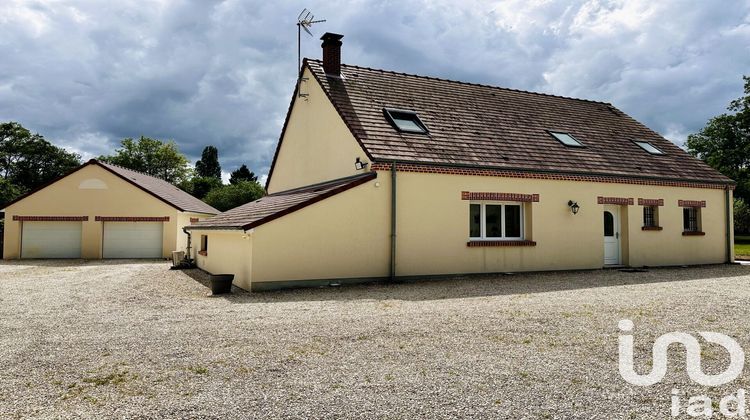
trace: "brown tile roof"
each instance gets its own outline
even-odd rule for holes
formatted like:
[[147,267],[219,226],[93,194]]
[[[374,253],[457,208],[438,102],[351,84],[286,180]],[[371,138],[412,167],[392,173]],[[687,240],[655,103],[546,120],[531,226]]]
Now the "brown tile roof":
[[126,168],[92,159],[87,164],[96,164],[111,172],[139,188],[181,211],[211,214],[217,214],[221,212],[201,200],[180,189],[167,181]]
[[[326,77],[320,60],[306,60],[305,65],[309,67],[356,138],[372,161],[397,161],[454,166],[468,165],[473,167],[562,172],[581,174],[598,174],[729,183],[729,179],[608,103],[598,102],[406,74],[342,64],[342,79]],[[382,113],[385,107],[415,111],[429,129],[429,135],[402,133],[393,128]],[[583,148],[566,147],[550,135],[547,130],[568,132],[584,144]],[[634,144],[632,140],[647,140],[666,153],[653,156]]]
[[363,174],[272,194],[191,225],[186,229],[241,229],[248,230],[308,206],[322,200],[357,186],[376,178],[377,174],[373,171]]

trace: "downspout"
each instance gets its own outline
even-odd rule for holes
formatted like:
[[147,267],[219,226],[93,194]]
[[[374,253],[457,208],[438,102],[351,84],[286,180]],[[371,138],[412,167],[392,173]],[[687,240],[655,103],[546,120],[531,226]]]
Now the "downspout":
[[187,236],[187,245],[186,249],[187,253],[186,257],[189,262],[192,262],[191,245],[191,233],[185,228],[187,227],[183,227],[183,231]]
[[731,234],[732,230],[731,221],[731,212],[733,208],[730,202],[730,194],[731,190],[729,184],[725,188],[725,204],[726,212],[725,217],[726,223],[726,233],[725,231],[726,239],[726,263],[733,263],[731,255],[732,254],[731,245]]
[[396,177],[396,163],[392,161],[391,168],[391,246],[390,269],[390,280],[394,282],[396,275],[396,190],[397,186]]

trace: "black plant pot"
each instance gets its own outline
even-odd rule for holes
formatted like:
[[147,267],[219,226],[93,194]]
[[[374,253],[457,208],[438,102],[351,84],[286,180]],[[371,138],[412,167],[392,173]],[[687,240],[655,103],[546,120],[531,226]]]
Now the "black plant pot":
[[218,275],[211,274],[210,277],[211,286],[212,294],[216,295],[218,294],[231,293],[231,289],[232,283],[234,276],[233,274],[216,274]]

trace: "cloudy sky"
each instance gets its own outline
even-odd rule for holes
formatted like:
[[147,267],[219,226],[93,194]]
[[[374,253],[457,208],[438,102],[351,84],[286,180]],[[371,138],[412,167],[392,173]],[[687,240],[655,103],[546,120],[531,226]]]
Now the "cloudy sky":
[[742,73],[750,75],[750,1],[608,0],[557,1],[553,0],[462,1],[392,0],[307,1],[201,0],[1,0],[0,11],[0,121],[15,120],[57,144],[88,157],[111,153],[121,138],[143,136],[176,140],[181,150],[194,160],[209,143],[218,147],[223,168],[228,172],[244,162],[259,175],[267,173],[296,78],[296,17],[304,6],[328,21],[312,28],[316,37],[303,37],[303,56],[321,57],[319,36],[327,31],[345,34],[342,56],[346,63],[610,102],[678,144],[705,124],[707,119],[724,111],[729,101],[742,95]]

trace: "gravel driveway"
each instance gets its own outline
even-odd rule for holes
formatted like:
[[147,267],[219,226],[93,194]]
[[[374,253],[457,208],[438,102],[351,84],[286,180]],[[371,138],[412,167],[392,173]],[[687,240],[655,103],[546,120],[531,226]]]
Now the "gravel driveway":
[[[750,267],[733,266],[663,269],[640,272],[598,271],[488,276],[392,285],[372,285],[207,297],[204,275],[198,271],[170,271],[164,262],[17,262],[0,264],[0,418],[31,417],[245,418],[252,417],[319,418],[329,417],[404,418],[494,417],[503,418],[669,418],[670,391],[675,388],[689,395],[705,393],[715,399],[741,388],[750,389],[747,375],[723,387],[707,389],[692,384],[685,373],[683,350],[671,356],[669,373],[662,383],[646,388],[628,385],[617,373],[618,321],[625,318],[635,321],[637,365],[643,373],[650,365],[651,344],[657,336],[670,331],[717,331],[733,336],[749,351],[748,321],[750,312]],[[703,362],[706,373],[721,371],[729,359],[721,349],[704,344]]]

